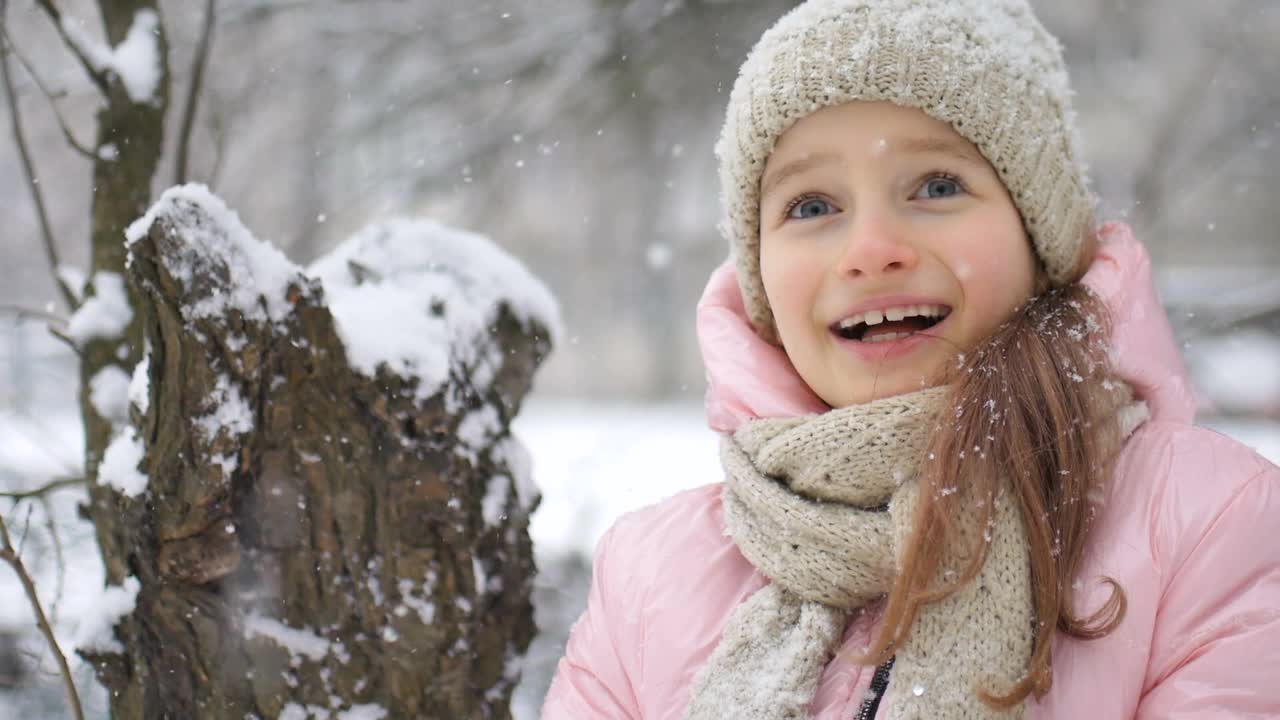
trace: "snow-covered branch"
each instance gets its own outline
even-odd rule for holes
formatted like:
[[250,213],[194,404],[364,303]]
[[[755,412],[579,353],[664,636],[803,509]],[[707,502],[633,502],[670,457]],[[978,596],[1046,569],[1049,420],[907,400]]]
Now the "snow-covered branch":
[[4,518],[0,514],[0,559],[9,565],[17,575],[23,587],[36,619],[36,623],[58,665],[74,718],[80,720],[84,718],[78,691],[75,686],[66,658],[60,647],[40,601],[35,584],[20,555],[13,545]]
[[68,31],[64,16],[51,0],[36,0],[37,4],[47,13],[63,39],[65,45],[81,64],[93,84],[106,96],[108,89],[108,80],[102,69],[94,62],[87,49],[83,47],[77,42],[78,38]]

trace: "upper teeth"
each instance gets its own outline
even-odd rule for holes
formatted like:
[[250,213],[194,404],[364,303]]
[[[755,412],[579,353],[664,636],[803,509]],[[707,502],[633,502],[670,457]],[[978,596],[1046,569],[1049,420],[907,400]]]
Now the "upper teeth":
[[946,313],[945,307],[941,305],[924,305],[897,306],[878,310],[873,310],[853,315],[839,322],[839,329],[848,329],[862,323],[869,325],[875,325],[885,321],[899,321],[909,317],[925,317],[934,318],[943,317]]

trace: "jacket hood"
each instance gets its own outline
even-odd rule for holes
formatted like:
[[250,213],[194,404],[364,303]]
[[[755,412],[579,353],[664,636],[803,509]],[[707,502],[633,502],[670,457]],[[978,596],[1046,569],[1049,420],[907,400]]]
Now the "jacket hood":
[[[1152,419],[1189,423],[1194,419],[1195,396],[1166,315],[1153,283],[1149,254],[1127,225],[1115,221],[1101,226],[1097,254],[1082,282],[1098,295],[1110,312],[1112,323],[1110,349],[1112,366],[1117,375],[1134,387],[1136,394],[1147,403]],[[756,335],[747,317],[733,262],[731,258],[713,272],[696,310],[696,328],[707,377],[706,410],[708,425],[717,432],[733,432],[746,420],[765,417],[789,417],[826,411],[830,408],[810,390],[798,374],[783,350]]]

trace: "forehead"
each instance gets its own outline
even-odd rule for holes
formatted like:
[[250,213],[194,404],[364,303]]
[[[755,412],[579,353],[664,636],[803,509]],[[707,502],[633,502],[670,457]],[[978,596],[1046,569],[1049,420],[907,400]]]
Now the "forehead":
[[983,166],[989,165],[975,145],[960,135],[948,124],[932,117],[920,110],[882,102],[852,102],[819,110],[799,120],[780,137],[766,162],[761,187],[764,193],[786,178],[829,162],[863,162],[880,160],[888,156],[921,155],[942,155],[958,162]]
[[879,154],[889,151],[906,152],[952,152],[973,160],[984,160],[977,148],[947,123],[932,117],[918,109],[885,102],[856,101],[818,110],[800,119],[779,137],[769,158],[799,154],[812,154],[815,150],[838,148],[846,152],[859,150]]

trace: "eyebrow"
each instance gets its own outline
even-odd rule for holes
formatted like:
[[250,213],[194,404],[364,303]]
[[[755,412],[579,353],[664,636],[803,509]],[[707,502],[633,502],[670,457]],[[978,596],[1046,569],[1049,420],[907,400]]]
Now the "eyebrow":
[[[959,161],[979,165],[986,165],[987,161],[971,144],[956,139],[931,137],[909,137],[892,140],[892,146],[896,151],[906,154],[940,154],[949,156]],[[825,164],[840,161],[841,157],[833,153],[816,153],[796,159],[767,174],[761,183],[761,198],[765,196],[787,179]]]
[[894,143],[898,150],[905,153],[918,154],[934,153],[948,155],[960,161],[985,165],[986,161],[971,144],[953,138],[917,137],[915,138],[906,138]]
[[784,165],[766,175],[761,185],[761,198],[766,195],[777,186],[789,178],[825,164],[839,162],[840,156],[833,153],[817,153],[802,157]]

